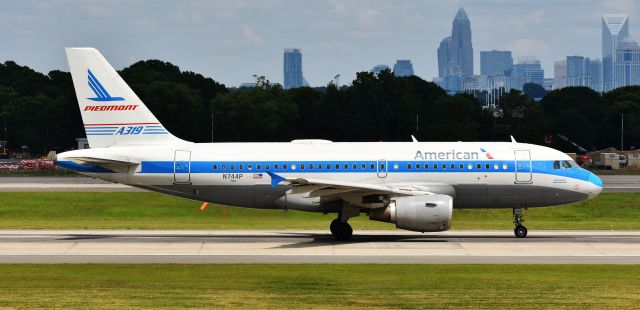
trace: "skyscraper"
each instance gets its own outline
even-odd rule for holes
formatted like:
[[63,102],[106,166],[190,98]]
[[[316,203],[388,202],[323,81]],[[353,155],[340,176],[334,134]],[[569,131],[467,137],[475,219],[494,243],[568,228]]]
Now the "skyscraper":
[[615,80],[617,76],[614,64],[616,60],[616,48],[618,45],[618,41],[628,36],[628,16],[625,14],[605,14],[602,18],[602,66],[603,76],[602,81],[604,86],[602,90],[608,91],[614,88],[617,83]]
[[451,38],[449,60],[462,68],[463,77],[468,78],[473,76],[473,50],[471,38],[471,33],[470,22],[466,13],[462,7],[457,12],[452,24],[452,33]]
[[616,74],[615,80],[616,82],[615,87],[621,87],[633,85],[640,85],[640,45],[628,36],[618,41],[614,66],[614,71]]
[[284,63],[283,67],[284,75],[284,89],[289,89],[304,86],[304,80],[302,70],[302,55],[299,49],[284,49]]
[[514,88],[521,89],[524,84],[529,83],[534,83],[538,84],[542,86],[544,83],[544,71],[541,67],[540,61],[534,58],[529,58],[525,57],[519,60],[517,64],[513,66],[513,77],[518,80],[515,86],[514,84]]
[[397,60],[393,68],[393,74],[396,76],[410,76],[414,75],[413,65],[412,64],[410,60]]
[[567,62],[566,60],[562,60],[560,61],[555,61],[554,64],[554,78],[553,89],[558,89],[562,88],[566,86],[567,66]]
[[565,86],[588,86],[588,71],[590,60],[582,56],[566,56],[566,81]]
[[480,59],[481,75],[488,76],[510,76],[513,68],[513,59],[510,51],[498,51],[495,50],[491,51],[480,51]]
[[450,35],[442,40],[439,47],[437,51],[438,63],[439,77],[444,78],[447,74],[448,70],[447,69],[450,59],[449,60],[450,53],[451,39]]
[[589,66],[589,87],[596,91],[601,92],[602,90],[602,81],[601,83],[602,75],[602,62],[598,59],[594,59],[590,61]]

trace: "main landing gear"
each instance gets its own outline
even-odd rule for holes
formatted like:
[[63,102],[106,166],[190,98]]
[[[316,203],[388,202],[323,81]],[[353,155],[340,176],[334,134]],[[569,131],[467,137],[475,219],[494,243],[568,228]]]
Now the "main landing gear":
[[334,238],[335,239],[339,241],[345,241],[351,238],[353,231],[352,227],[346,222],[342,222],[341,219],[335,219],[331,222],[330,226],[330,230]]
[[359,209],[350,205],[345,202],[340,210],[336,219],[331,222],[330,226],[330,230],[334,239],[338,241],[344,241],[348,240],[352,237],[353,231],[352,227],[348,224],[348,220],[352,217],[358,216],[360,212]]
[[523,238],[527,236],[527,228],[522,224],[524,221],[524,212],[522,208],[513,208],[514,223],[516,226],[514,230],[514,233],[517,238]]

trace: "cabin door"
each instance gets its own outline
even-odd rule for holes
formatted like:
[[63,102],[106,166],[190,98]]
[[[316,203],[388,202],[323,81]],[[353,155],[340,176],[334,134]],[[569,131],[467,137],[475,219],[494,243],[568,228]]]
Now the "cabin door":
[[175,150],[174,157],[174,184],[186,184],[190,183],[190,160],[191,152],[186,150]]
[[530,153],[530,150],[515,150],[515,183],[532,183],[532,165]]

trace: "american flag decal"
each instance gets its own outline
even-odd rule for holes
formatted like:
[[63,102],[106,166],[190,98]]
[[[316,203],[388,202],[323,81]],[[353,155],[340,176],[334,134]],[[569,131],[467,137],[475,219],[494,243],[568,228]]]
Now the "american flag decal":
[[261,179],[263,178],[263,174],[261,173],[254,173],[253,175],[253,179]]

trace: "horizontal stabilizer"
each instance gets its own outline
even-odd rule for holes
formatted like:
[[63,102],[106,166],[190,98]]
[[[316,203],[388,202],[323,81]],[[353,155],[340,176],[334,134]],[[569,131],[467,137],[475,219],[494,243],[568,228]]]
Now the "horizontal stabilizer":
[[129,166],[136,165],[140,163],[139,161],[133,161],[127,158],[123,157],[104,158],[90,157],[67,157],[66,159],[78,164],[85,164],[101,166],[107,165],[112,166]]

